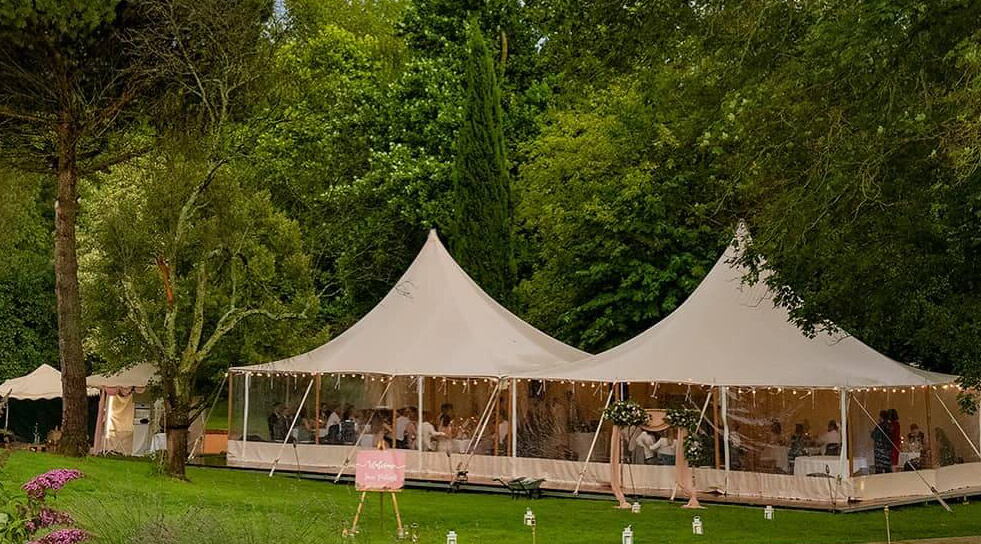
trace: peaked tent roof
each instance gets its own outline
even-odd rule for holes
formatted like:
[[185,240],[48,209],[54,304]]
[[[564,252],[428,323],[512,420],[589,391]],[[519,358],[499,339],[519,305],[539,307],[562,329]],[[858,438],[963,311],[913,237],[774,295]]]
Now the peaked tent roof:
[[[43,364],[32,372],[22,377],[10,379],[0,384],[0,395],[19,400],[38,400],[62,398],[61,372],[49,365]],[[90,396],[97,395],[98,391],[94,389],[88,388],[86,393]]]
[[327,373],[348,372],[396,375],[458,376],[501,377],[530,372],[559,363],[584,359],[588,354],[550,337],[515,316],[485,293],[452,258],[440,241],[435,231],[430,231],[425,245],[399,281],[375,308],[341,335],[324,345],[304,354],[277,362],[233,368],[240,371]]
[[145,388],[153,378],[157,376],[157,371],[155,367],[148,363],[142,363],[111,374],[95,374],[87,378],[87,384],[90,387],[107,388]]
[[735,239],[693,293],[675,311],[651,328],[621,345],[577,363],[530,377],[558,374],[564,379],[631,382],[652,381],[742,386],[846,387],[905,386],[953,382],[953,376],[924,371],[895,361],[877,352],[854,337],[823,332],[810,339],[791,323],[787,309],[775,305],[764,281],[769,275],[764,271],[756,285],[746,285],[742,280],[748,270],[734,261],[741,253],[741,242],[749,236],[741,226]]

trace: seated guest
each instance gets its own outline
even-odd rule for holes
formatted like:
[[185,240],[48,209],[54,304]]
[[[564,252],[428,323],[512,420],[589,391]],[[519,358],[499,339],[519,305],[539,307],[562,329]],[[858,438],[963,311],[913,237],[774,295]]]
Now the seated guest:
[[779,421],[773,420],[771,424],[769,436],[769,444],[778,445],[786,445],[782,434],[782,426]]
[[[440,415],[438,431],[434,435],[437,440],[437,450],[443,452],[451,453],[453,448],[453,439],[455,435],[455,430],[450,412]],[[451,411],[452,406],[450,405]]]
[[278,442],[285,440],[289,424],[285,415],[285,407],[282,403],[276,402],[273,407],[273,411],[269,415],[267,419],[267,424],[271,441]]
[[324,442],[331,444],[335,444],[340,442],[340,431],[342,420],[340,412],[340,407],[336,405],[332,407],[323,403],[323,411],[324,429],[322,429]]
[[406,408],[408,422],[404,431],[407,449],[417,449],[418,427],[419,416],[418,409],[414,406]]
[[817,444],[823,447],[825,455],[839,455],[841,444],[841,438],[837,423],[833,420],[829,420],[827,430],[819,439]]
[[340,442],[343,444],[354,444],[357,439],[357,423],[355,420],[354,410],[349,406],[345,410],[340,427]]

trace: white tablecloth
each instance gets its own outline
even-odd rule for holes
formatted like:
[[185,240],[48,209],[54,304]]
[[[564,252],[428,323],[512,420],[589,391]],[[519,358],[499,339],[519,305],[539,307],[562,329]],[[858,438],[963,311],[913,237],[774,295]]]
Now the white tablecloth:
[[167,448],[167,444],[166,433],[158,433],[153,436],[151,443],[150,452],[160,451],[165,451]]
[[803,456],[795,458],[794,469],[795,476],[805,476],[811,474],[819,474],[824,475],[830,472],[830,476],[836,478],[841,475],[839,459],[837,456]]

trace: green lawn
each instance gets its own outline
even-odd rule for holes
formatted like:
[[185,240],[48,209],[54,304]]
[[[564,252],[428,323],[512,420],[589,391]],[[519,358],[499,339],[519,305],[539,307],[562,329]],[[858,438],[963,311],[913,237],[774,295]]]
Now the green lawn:
[[[152,474],[152,465],[143,461],[92,458],[77,460],[25,452],[14,455],[0,474],[0,481],[9,489],[45,470],[61,467],[81,468],[87,478],[71,483],[54,499],[54,504],[72,512],[100,543],[141,543],[148,542],[202,544],[341,542],[340,529],[351,520],[359,497],[350,486],[223,469],[190,468],[190,482],[178,482]],[[460,544],[510,542],[531,542],[531,534],[520,524],[525,507],[531,506],[538,517],[538,543],[619,543],[622,527],[633,524],[636,544],[675,543],[847,543],[885,540],[883,512],[839,514],[778,510],[773,522],[764,521],[761,507],[710,506],[699,513],[705,523],[705,537],[693,537],[690,528],[692,513],[666,501],[646,501],[639,515],[613,509],[610,501],[575,499],[511,500],[505,496],[486,494],[451,495],[444,492],[409,490],[398,495],[405,523],[418,523],[423,543],[441,544],[450,528],[458,532]],[[904,539],[981,534],[981,504],[958,504],[949,515],[936,506],[903,507],[891,511],[893,539]],[[375,495],[368,501],[358,542],[392,542],[394,529],[390,503],[385,503],[385,534],[379,528],[379,499]]]

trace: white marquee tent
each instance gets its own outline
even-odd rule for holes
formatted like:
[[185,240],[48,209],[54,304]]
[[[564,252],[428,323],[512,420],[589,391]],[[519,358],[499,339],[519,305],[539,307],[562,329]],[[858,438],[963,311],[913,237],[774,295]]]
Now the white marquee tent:
[[156,370],[152,365],[144,363],[110,374],[98,374],[87,377],[87,385],[99,391],[100,398],[93,449],[93,453],[101,454],[111,452],[126,455],[141,455],[151,450],[153,438],[158,428],[162,410],[154,398],[146,392],[147,387],[156,375]]
[[[810,339],[791,323],[787,311],[775,305],[763,281],[751,287],[741,281],[747,270],[733,263],[741,248],[731,245],[694,292],[676,311],[640,336],[592,358],[535,330],[492,300],[462,271],[432,232],[422,251],[392,291],[367,316],[335,340],[308,353],[279,362],[231,369],[229,465],[268,468],[280,460],[283,451],[273,426],[276,405],[293,406],[294,420],[322,431],[325,405],[346,406],[369,422],[380,405],[387,410],[414,404],[420,408],[418,426],[447,401],[469,407],[470,420],[483,422],[493,413],[493,441],[484,446],[481,426],[465,428],[463,444],[434,453],[421,443],[406,454],[409,477],[448,480],[461,466],[469,470],[472,482],[519,476],[543,477],[551,488],[609,490],[616,477],[629,492],[669,496],[677,480],[674,467],[629,463],[624,474],[610,475],[611,436],[599,417],[606,399],[623,395],[654,411],[681,405],[702,409],[705,437],[715,456],[694,470],[697,490],[730,500],[778,500],[822,505],[891,500],[981,489],[981,456],[978,452],[979,419],[948,411],[956,391],[955,377],[928,372],[888,359],[851,336],[823,332]],[[296,434],[299,443],[288,464],[305,470],[350,472],[350,442],[336,443],[315,433],[309,441]],[[892,448],[891,474],[869,474],[881,445],[873,445],[876,411],[898,412],[903,435]],[[833,450],[818,442],[826,421],[840,436]],[[632,456],[637,446],[632,437],[622,448]],[[315,384],[315,401],[306,397]]]
[[[21,400],[41,400],[62,398],[61,372],[49,365],[43,364],[32,372],[24,376],[7,380],[0,385],[0,396]],[[99,393],[90,387],[86,394],[93,396]]]
[[435,231],[431,231],[425,245],[400,280],[376,307],[349,329],[328,343],[307,353],[277,362],[233,369],[254,372],[350,373],[372,373],[395,376],[470,376],[501,377],[580,359],[588,354],[555,340],[521,320],[491,298],[455,262],[440,241]]

